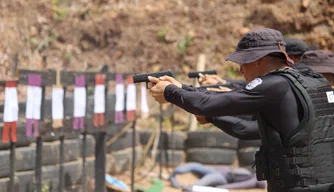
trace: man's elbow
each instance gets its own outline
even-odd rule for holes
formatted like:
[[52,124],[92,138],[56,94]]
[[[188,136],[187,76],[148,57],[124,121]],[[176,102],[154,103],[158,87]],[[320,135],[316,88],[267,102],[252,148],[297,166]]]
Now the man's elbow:
[[[198,104],[194,104],[193,103],[191,112],[190,110],[187,112],[193,113],[195,115],[209,116],[207,115],[208,109],[208,108],[203,107],[199,102]],[[186,106],[188,105],[186,104],[185,104]]]
[[207,105],[200,105],[200,104],[197,106],[196,107],[199,113],[205,116],[215,117],[222,116],[223,116],[223,115],[221,110],[218,111],[216,107],[214,107],[211,105],[205,106]]

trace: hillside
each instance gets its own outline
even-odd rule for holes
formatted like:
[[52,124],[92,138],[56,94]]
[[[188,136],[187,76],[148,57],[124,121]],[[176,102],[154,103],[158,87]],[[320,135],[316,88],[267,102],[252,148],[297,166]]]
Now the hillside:
[[[238,66],[229,62],[225,62],[224,58],[233,51],[240,37],[248,30],[259,27],[268,27],[277,29],[283,32],[286,37],[296,37],[316,46],[321,49],[328,49],[334,51],[334,0],[327,0],[217,0],[84,0],[1,0],[0,5],[0,79],[6,79],[11,73],[10,67],[13,62],[14,55],[18,54],[19,68],[39,69],[43,57],[47,58],[48,68],[65,67],[71,70],[82,70],[86,67],[93,69],[98,67],[102,64],[109,64],[110,71],[143,73],[164,70],[170,68],[182,73],[186,73],[191,70],[195,70],[199,54],[206,53],[206,69],[217,69],[220,74],[228,78],[238,78]],[[20,99],[24,99],[26,91],[23,86],[19,91]],[[181,77],[184,82],[193,83],[188,78]],[[0,89],[0,101],[4,95]]]
[[13,54],[18,53],[20,66],[37,69],[43,56],[47,57],[48,67],[53,68],[64,65],[70,69],[81,70],[86,62],[92,67],[107,63],[112,70],[124,72],[144,72],[155,71],[169,68],[186,72],[195,68],[198,54],[203,53],[207,54],[207,68],[214,68],[223,73],[228,65],[224,65],[224,57],[232,51],[241,35],[250,29],[258,27],[270,27],[280,30],[287,36],[292,36],[300,38],[323,49],[334,50],[334,41],[333,37],[334,29],[334,2],[321,0],[312,1],[308,0],[213,0],[209,1],[201,0],[162,0],[158,1],[148,0],[51,0],[5,0],[0,2],[0,32],[1,36],[0,47],[0,73],[3,79],[9,72],[8,67],[12,61]]

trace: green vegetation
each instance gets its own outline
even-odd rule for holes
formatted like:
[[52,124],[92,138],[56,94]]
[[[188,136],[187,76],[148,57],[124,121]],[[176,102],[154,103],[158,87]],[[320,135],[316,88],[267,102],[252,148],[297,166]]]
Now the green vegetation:
[[45,183],[44,183],[41,190],[43,192],[49,192],[50,190],[49,184]]
[[164,41],[166,40],[167,30],[168,29],[163,29],[158,32],[158,36],[159,40]]
[[177,45],[178,52],[182,55],[185,55],[187,51],[190,46],[190,44],[192,40],[191,36],[188,33],[185,38],[185,41],[181,42],[180,41]]
[[65,17],[67,13],[65,9],[61,7],[60,6],[60,0],[52,0],[52,9],[54,13],[53,14],[53,18],[56,20],[63,20]]

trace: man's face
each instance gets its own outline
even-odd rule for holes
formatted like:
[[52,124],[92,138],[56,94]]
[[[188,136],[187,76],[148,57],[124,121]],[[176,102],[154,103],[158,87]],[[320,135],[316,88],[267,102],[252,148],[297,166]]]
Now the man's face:
[[334,74],[330,73],[321,73],[330,83],[333,87],[334,85]]
[[294,62],[295,63],[299,63],[301,59],[300,60],[301,56],[297,56],[289,55],[289,56]]
[[247,82],[249,82],[258,77],[259,75],[260,77],[260,72],[258,68],[258,64],[257,62],[253,62],[253,63],[244,64],[240,66],[240,71],[244,76]]

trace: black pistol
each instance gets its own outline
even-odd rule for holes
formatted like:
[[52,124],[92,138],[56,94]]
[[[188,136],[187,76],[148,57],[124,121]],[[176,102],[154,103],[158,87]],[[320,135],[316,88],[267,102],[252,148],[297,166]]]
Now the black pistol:
[[168,70],[166,71],[162,71],[154,73],[141,74],[137,74],[133,75],[133,79],[134,83],[137,83],[146,82],[146,88],[149,89],[148,83],[151,81],[148,80],[148,76],[150,76],[158,78],[166,75],[172,77],[174,77],[174,74],[172,70]]
[[201,71],[189,72],[188,75],[189,78],[198,78],[200,77],[199,74],[205,75],[206,74],[215,75],[217,74],[216,70],[209,70],[207,71]]

